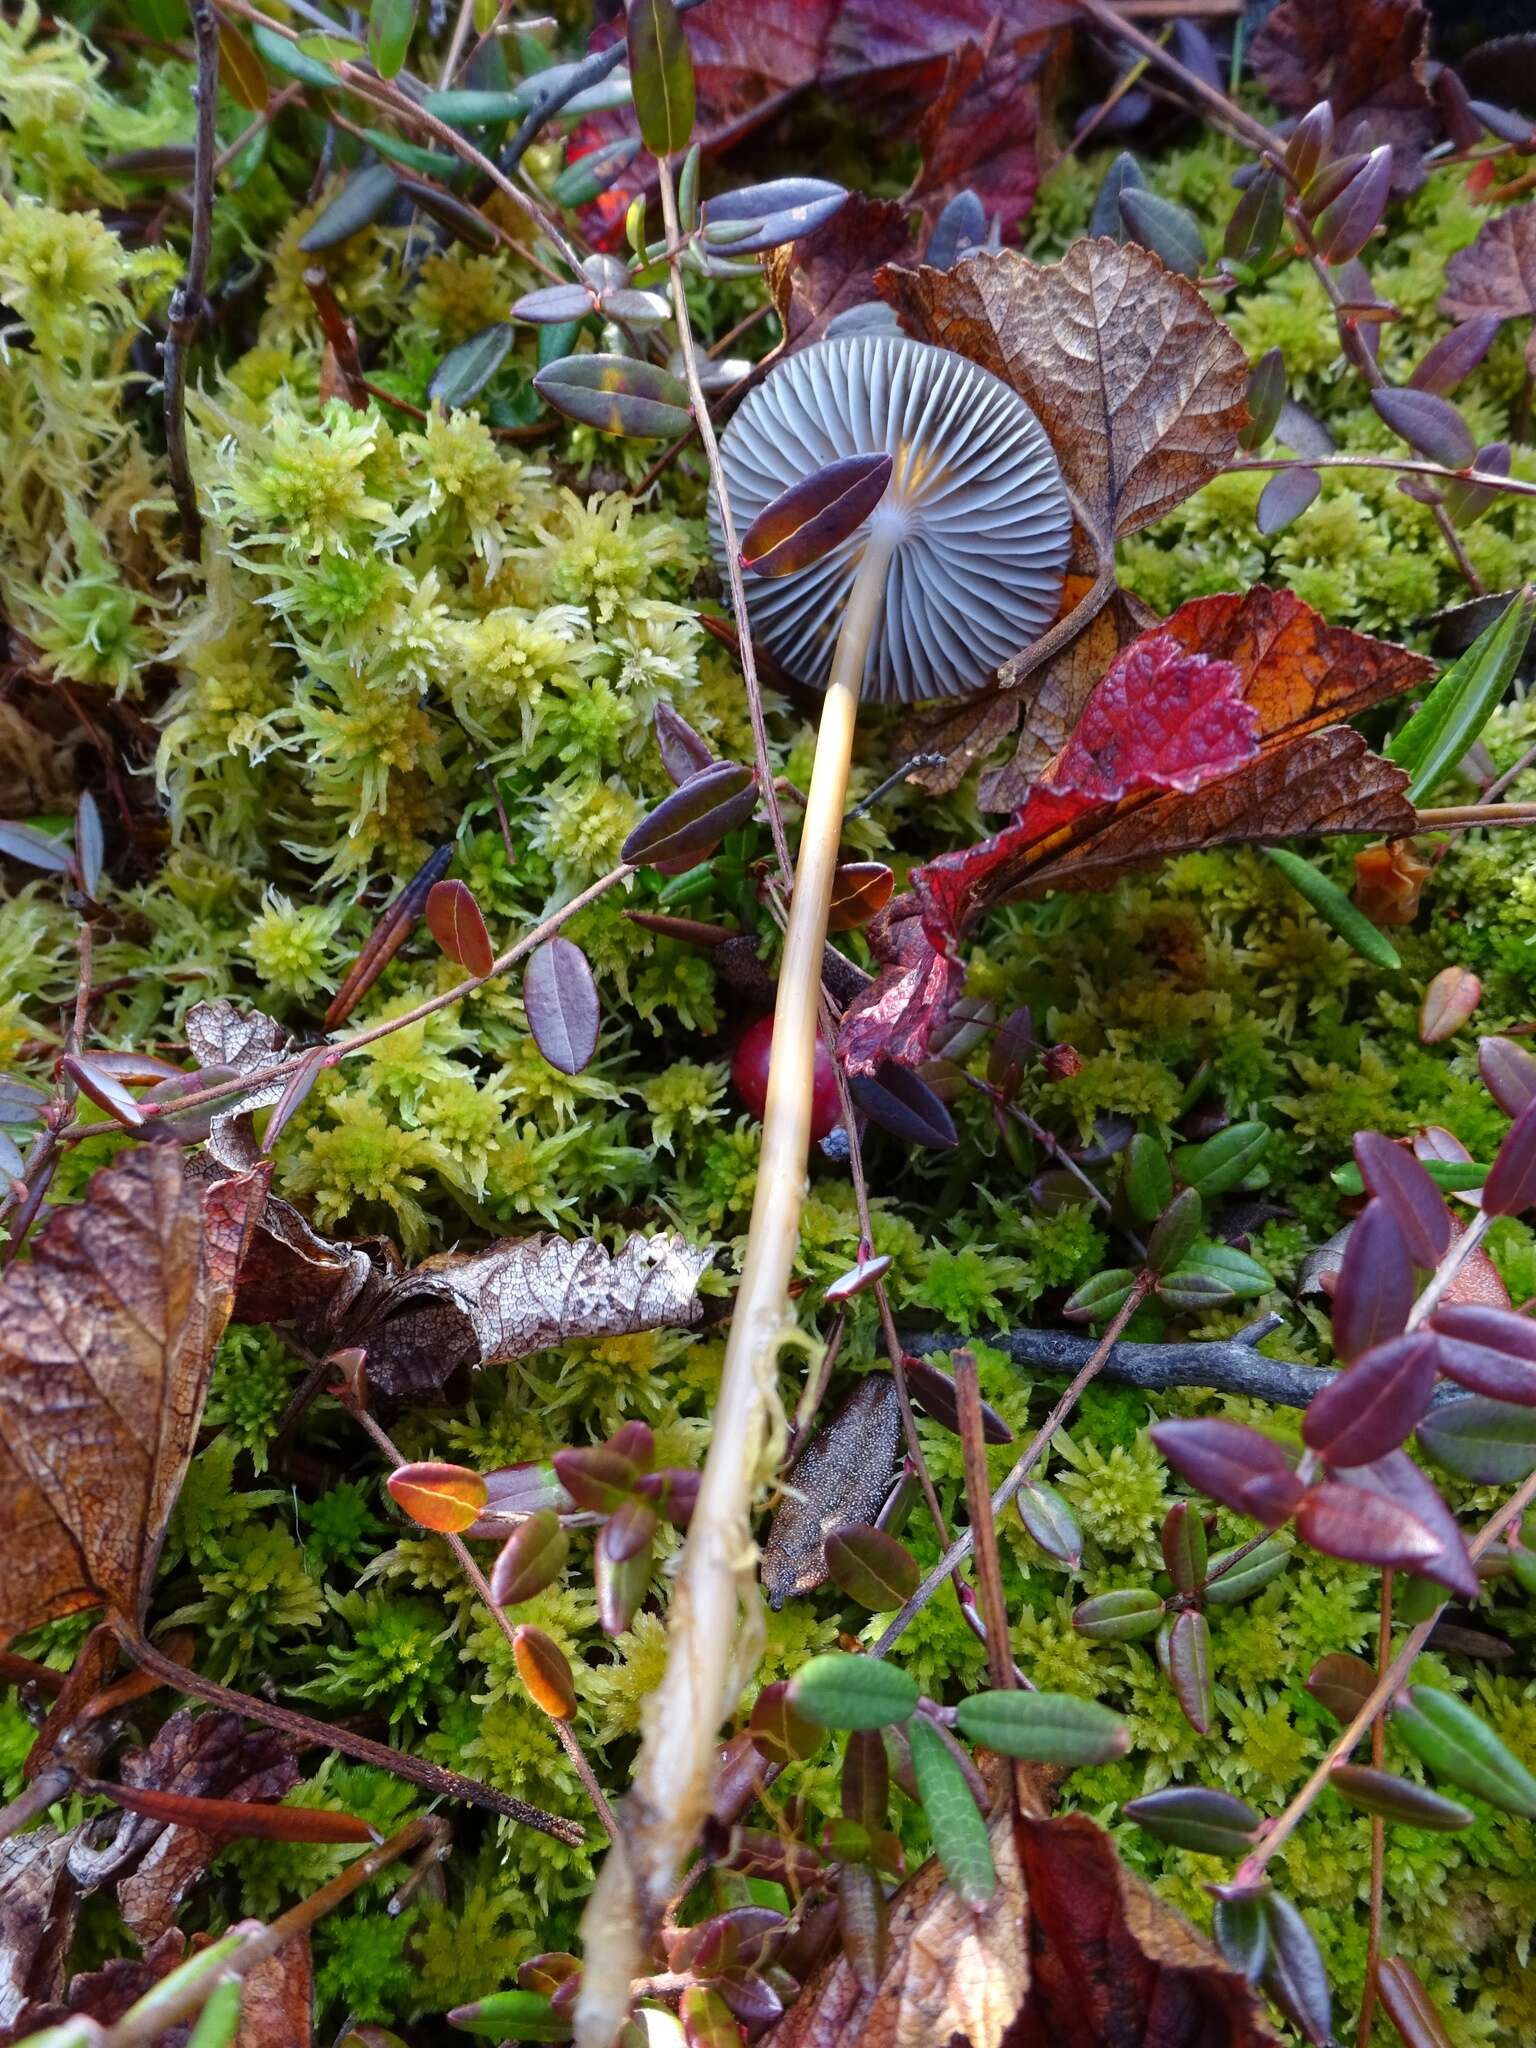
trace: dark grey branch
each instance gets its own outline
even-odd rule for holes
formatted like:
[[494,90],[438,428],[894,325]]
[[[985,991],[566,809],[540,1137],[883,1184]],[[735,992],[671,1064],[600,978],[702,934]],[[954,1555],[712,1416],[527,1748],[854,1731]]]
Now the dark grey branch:
[[[1115,1345],[1100,1372],[1100,1378],[1154,1391],[1187,1386],[1256,1399],[1277,1406],[1303,1407],[1338,1375],[1332,1370],[1264,1357],[1241,1339],[1161,1344],[1122,1342]],[[1019,1329],[985,1334],[982,1341],[1008,1353],[1018,1367],[1069,1377],[1079,1370],[1096,1347],[1092,1337],[1062,1331]],[[950,1350],[969,1341],[955,1332],[902,1332],[904,1347],[919,1357]],[[1455,1398],[1459,1389],[1442,1386],[1435,1399]]]
[[189,461],[185,409],[187,358],[204,316],[213,209],[218,73],[218,28],[210,0],[188,0],[197,58],[195,160],[192,199],[192,233],[186,272],[171,300],[163,354],[165,431],[171,484],[179,515],[186,552],[194,559],[200,558],[202,525]]

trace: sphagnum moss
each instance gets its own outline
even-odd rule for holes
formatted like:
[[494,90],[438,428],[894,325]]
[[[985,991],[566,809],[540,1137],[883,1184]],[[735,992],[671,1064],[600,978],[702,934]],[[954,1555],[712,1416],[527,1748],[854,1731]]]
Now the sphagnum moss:
[[[321,357],[297,241],[315,208],[284,226],[247,352],[200,361],[195,461],[210,527],[202,580],[181,580],[132,340],[177,273],[166,255],[129,256],[92,210],[119,199],[104,154],[188,138],[187,67],[141,64],[118,93],[84,42],[29,9],[0,31],[0,295],[36,345],[8,348],[0,402],[0,589],[44,676],[141,700],[155,718],[170,840],[164,865],[114,894],[98,961],[109,1040],[171,1038],[191,1002],[225,992],[312,1025],[384,899],[441,840],[499,928],[511,931],[604,869],[635,819],[668,786],[649,734],[655,704],[671,702],[725,754],[745,747],[738,678],[693,619],[707,552],[697,483],[675,469],[645,509],[583,475],[614,453],[584,428],[527,449],[498,443],[474,412],[427,420],[321,399]],[[1033,1006],[1045,1037],[1076,1045],[1084,1067],[1031,1103],[1064,1129],[1116,1110],[1162,1132],[1197,1073],[1226,1110],[1275,1124],[1268,1199],[1294,1213],[1261,1248],[1280,1271],[1341,1220],[1329,1174],[1355,1131],[1443,1123],[1483,1158],[1499,1134],[1467,1049],[1417,1045],[1416,991],[1450,959],[1483,977],[1482,1029],[1524,1022],[1536,1000],[1536,895],[1518,837],[1468,834],[1447,855],[1389,982],[1316,927],[1259,857],[1198,853],[1110,894],[1003,912],[973,962],[971,993]],[[614,1225],[627,1203],[731,1240],[744,1228],[757,1145],[727,1088],[719,1027],[737,1006],[705,956],[644,932],[604,902],[578,925],[608,1004],[600,1065],[572,1084],[531,1058],[516,995],[494,990],[318,1086],[279,1152],[279,1181],[331,1229],[385,1227],[415,1254],[477,1230]],[[226,1341],[201,1450],[173,1525],[154,1617],[194,1627],[201,1661],[242,1685],[373,1707],[427,1753],[580,1811],[560,1753],[510,1681],[504,1651],[434,1543],[398,1533],[335,1409],[313,1410],[300,1443],[333,1477],[298,1505],[263,1470],[286,1398],[304,1368],[273,1336],[237,1330]],[[1132,1756],[1075,1778],[1075,1801],[1102,1814],[1183,1770],[1196,1750],[1145,1645],[1085,1645],[1068,1620],[1080,1593],[1138,1582],[1161,1471],[1139,1434],[1155,1404],[1109,1388],[1089,1400],[1049,1475],[1078,1501],[1088,1548],[1073,1577],[1011,1529],[1002,1551],[1018,1656],[1047,1685],[1095,1695],[1133,1719]],[[1460,593],[1427,511],[1369,471],[1329,475],[1314,507],[1268,542],[1252,526],[1260,477],[1225,476],[1120,552],[1125,580],[1157,608],[1262,579],[1288,583],[1333,620],[1412,641],[1421,616]],[[325,2011],[398,2022],[496,1989],[529,1953],[572,1940],[591,1856],[510,1831],[454,1857],[446,1897],[386,1923],[368,1891],[325,1925],[316,1953]],[[1105,1240],[1088,1210],[1041,1214],[991,1197],[1007,1156],[984,1103],[960,1096],[956,1158],[885,1165],[873,1209],[897,1318],[982,1331],[1097,1269]],[[719,1366],[716,1339],[593,1340],[484,1378],[467,1407],[400,1418],[407,1453],[509,1463],[643,1415],[674,1458],[696,1458]],[[1280,1800],[1321,1752],[1328,1729],[1300,1682],[1318,1653],[1368,1644],[1375,1623],[1370,1574],[1327,1562],[1297,1566],[1215,1621],[1218,1727],[1197,1749],[1203,1778],[1249,1796]],[[1511,1964],[1536,1930],[1530,1825],[1485,1814],[1467,1838],[1392,1837],[1389,1885],[1399,1937],[1457,1992],[1456,2048],[1531,2035],[1531,1981]],[[342,306],[378,348],[377,382],[414,398],[430,365],[536,281],[512,257],[445,250],[403,267],[397,231],[373,230],[329,259]],[[574,1580],[534,1604],[583,1678],[579,1726],[604,1782],[621,1783],[660,1649],[653,1616],[610,1643]],[[36,884],[0,904],[0,1059],[45,1070],[73,971],[73,919]],[[1250,355],[1281,345],[1301,394],[1349,448],[1389,445],[1336,359],[1311,274],[1294,265],[1227,309]],[[1364,1972],[1365,1832],[1329,1799],[1286,1847],[1283,1866],[1346,1999]],[[1408,203],[1377,280],[1404,312],[1383,348],[1404,365],[1436,334],[1443,267],[1480,224],[1454,173],[1437,172]],[[223,1851],[202,1914],[272,1913],[334,1869],[338,1852],[249,1842]],[[908,1636],[905,1661],[932,1691],[979,1673],[977,1642],[942,1598]],[[800,1270],[821,1285],[856,1258],[859,1224],[838,1178],[814,1181]],[[1508,499],[1467,532],[1467,551],[1492,588],[1517,580],[1536,545],[1536,503]],[[291,1795],[395,1825],[417,1795],[382,1774],[332,1761]],[[771,1620],[766,1675],[780,1675],[861,1621],[825,1594]],[[1081,232],[1101,168],[1068,162],[1045,186],[1028,232],[1043,254]],[[1153,167],[1156,188],[1217,217],[1233,153],[1207,139]],[[1214,1864],[1123,1830],[1122,1850],[1197,1919]],[[270,166],[220,198],[221,233],[270,239],[287,201]],[[1519,384],[1518,346],[1502,339],[1458,396],[1489,431]],[[410,947],[367,999],[366,1022],[440,987],[437,960]],[[910,794],[859,820],[856,850],[878,858],[922,828]],[[1528,1748],[1530,1704],[1495,1668],[1474,1684],[1489,1719]],[[1490,1240],[1516,1300],[1536,1291],[1536,1236],[1508,1222]],[[1523,699],[1498,713],[1484,738],[1499,769],[1532,743],[1536,717]],[[0,1795],[15,1792],[29,1734],[13,1696],[0,1709]],[[837,1804],[825,1759],[792,1770],[812,1837]],[[773,698],[771,736],[791,774],[807,760],[807,730]],[[1272,1348],[1308,1362],[1325,1357],[1318,1327],[1295,1315]],[[1536,1617],[1499,1587],[1490,1624],[1524,1646]],[[862,1307],[850,1318],[842,1365],[869,1367],[878,1335]],[[1022,1425],[1026,1392],[993,1355],[987,1392]],[[1154,1406],[1254,1417],[1250,1404],[1180,1394]],[[871,719],[854,793],[880,777],[884,736]],[[66,1665],[82,1633],[69,1621],[30,1647]],[[522,343],[491,397],[514,404],[532,365]],[[959,1508],[959,1466],[933,1438],[945,1511]],[[103,1146],[68,1156],[57,1191],[77,1193]],[[962,796],[932,814],[948,838],[978,822]],[[1212,1545],[1242,1541],[1246,1526],[1219,1512]]]

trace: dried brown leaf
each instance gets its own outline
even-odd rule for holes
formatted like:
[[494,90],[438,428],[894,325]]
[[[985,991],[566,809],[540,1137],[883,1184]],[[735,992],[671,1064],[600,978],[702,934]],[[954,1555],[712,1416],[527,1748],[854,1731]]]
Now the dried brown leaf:
[[1455,254],[1447,265],[1445,290],[1440,301],[1440,312],[1459,322],[1489,312],[1503,319],[1536,314],[1536,202],[1506,211],[1486,222],[1471,245]]
[[[970,357],[1011,383],[1035,409],[1081,508],[1103,546],[1158,519],[1222,471],[1237,452],[1239,430],[1246,420],[1247,359],[1233,336],[1212,314],[1198,290],[1143,249],[1102,238],[1077,241],[1058,264],[1040,265],[1012,251],[978,252],[947,272],[887,266],[876,282],[913,333]],[[1093,555],[1071,566],[1093,572],[1101,565]]]
[[[258,1009],[243,1010],[225,997],[214,1002],[195,1004],[187,1015],[185,1027],[188,1043],[200,1068],[225,1068],[254,1080],[286,1057],[292,1048],[289,1033],[273,1019]],[[240,1171],[255,1165],[259,1155],[251,1117],[256,1110],[273,1106],[285,1092],[285,1078],[253,1087],[249,1093],[233,1098],[210,1121],[208,1149],[228,1171]]]
[[1006,39],[999,15],[979,41],[968,41],[951,54],[940,90],[923,111],[916,129],[923,165],[907,196],[918,203],[931,222],[960,191],[974,191],[989,214],[999,219],[1003,241],[1011,241],[1021,220],[1030,213],[1042,171],[1040,159],[1040,76],[1051,39]]
[[307,2048],[312,2039],[313,1975],[310,1939],[306,1936],[288,1941],[272,1955],[259,1962],[244,1978],[240,2021],[233,2048]]
[[352,1336],[367,1348],[369,1377],[382,1393],[404,1397],[437,1390],[461,1366],[481,1366],[511,1360],[577,1337],[623,1335],[667,1325],[689,1326],[701,1317],[697,1283],[714,1256],[712,1249],[698,1250],[679,1235],[631,1236],[616,1255],[595,1241],[544,1235],[502,1241],[472,1255],[451,1253],[429,1260],[393,1282],[377,1300],[366,1325]]
[[26,2012],[56,1999],[63,1989],[63,1959],[72,1939],[79,1900],[66,1868],[74,1831],[60,1832],[46,1823],[0,1842],[0,2039],[12,2039]]
[[7,1638],[48,1611],[69,1612],[86,1587],[137,1623],[200,1420],[214,1350],[229,1317],[239,1265],[265,1191],[267,1168],[233,1177],[202,1193],[184,1176],[180,1154],[167,1146],[130,1152],[92,1178],[85,1202],[55,1212],[26,1264],[12,1266],[0,1286],[0,1438],[22,1483],[0,1497],[0,1525],[9,1557],[17,1557],[19,1540],[37,1543],[41,1508],[52,1509],[62,1534],[41,1544],[42,1565],[6,1572],[0,1630]]
[[829,221],[792,244],[770,251],[765,260],[767,275],[789,348],[801,347],[818,340],[833,317],[876,299],[874,273],[882,266],[913,254],[906,209],[892,201],[869,198],[855,191]]
[[1119,1862],[1109,1837],[1084,1815],[1042,1820],[1004,1812],[989,1824],[998,1888],[979,1912],[964,1905],[946,1883],[936,1860],[925,1865],[892,1899],[886,1964],[872,1995],[865,1998],[846,1959],[839,1953],[810,1981],[784,2020],[766,2037],[765,2048],[936,2048],[1149,2048],[1279,2048],[1248,1986],[1175,1911],[1154,1896]]

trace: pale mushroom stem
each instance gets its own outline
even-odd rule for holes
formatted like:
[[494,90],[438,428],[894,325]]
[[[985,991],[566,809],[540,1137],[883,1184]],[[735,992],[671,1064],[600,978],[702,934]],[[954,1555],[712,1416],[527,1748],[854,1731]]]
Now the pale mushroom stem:
[[863,558],[850,591],[826,692],[806,804],[775,1009],[772,1049],[753,1208],[704,1471],[671,1601],[668,1656],[662,1681],[646,1705],[643,1746],[623,1809],[621,1836],[610,1851],[583,1920],[586,1957],[576,2015],[577,2048],[608,2048],[628,2008],[630,1982],[642,1969],[645,1948],[660,1911],[673,1894],[708,1810],[718,1733],[748,1675],[744,1653],[755,1646],[750,1506],[773,1410],[777,1353],[786,1327],[788,1287],[806,1189],[821,974],[860,692],[902,520],[884,506],[871,519]]

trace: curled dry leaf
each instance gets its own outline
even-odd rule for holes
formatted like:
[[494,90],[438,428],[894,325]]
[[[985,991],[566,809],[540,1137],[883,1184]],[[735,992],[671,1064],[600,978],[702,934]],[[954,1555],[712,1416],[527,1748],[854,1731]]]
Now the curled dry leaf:
[[230,1098],[211,1118],[208,1142],[210,1154],[231,1172],[254,1166],[259,1155],[251,1119],[255,1111],[275,1105],[284,1094],[288,1077],[262,1083],[262,1074],[285,1058],[292,1049],[289,1032],[259,1009],[242,1009],[225,997],[210,1003],[197,1003],[187,1014],[185,1029],[189,1047],[201,1069],[218,1068],[253,1080],[248,1094]]
[[66,1868],[74,1831],[61,1832],[46,1823],[0,1842],[0,2038],[11,2039],[26,2013],[57,1998],[63,1990],[64,1958],[73,1938],[79,1900]]
[[891,1899],[885,1961],[872,1995],[866,1996],[850,1963],[840,1953],[811,1979],[788,2014],[766,2038],[764,2048],[933,2048],[937,2042],[975,2048],[1100,2048],[1123,2041],[1144,2048],[1279,2048],[1249,1987],[1177,1913],[1154,1896],[1117,1860],[1110,1838],[1083,1814],[1052,1820],[1004,1813],[989,1824],[997,1886],[984,1905],[972,1910],[950,1888],[936,1862],[929,1862]]
[[132,1151],[93,1176],[84,1203],[57,1210],[37,1240],[30,1263],[11,1266],[0,1286],[0,1526],[9,1563],[0,1590],[0,1640],[100,1600],[137,1625],[201,1416],[214,1351],[230,1314],[238,1269],[266,1190],[267,1168],[233,1177],[201,1192],[184,1175],[180,1154],[167,1146]]
[[[1460,322],[1490,313],[1502,320],[1536,315],[1536,202],[1500,213],[1485,223],[1472,244],[1452,257],[1446,270],[1446,288],[1440,301],[1440,312]],[[1527,361],[1534,351],[1528,345]]]

